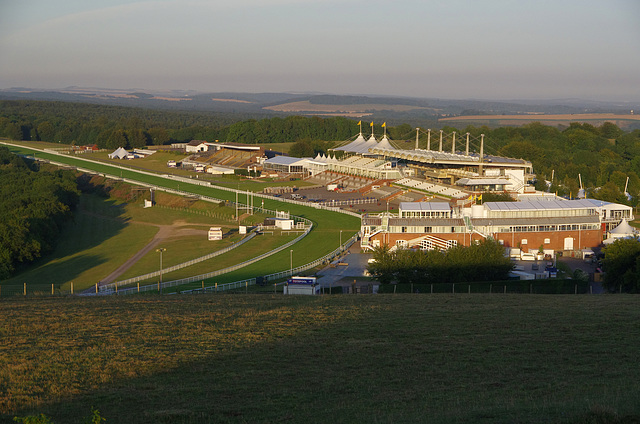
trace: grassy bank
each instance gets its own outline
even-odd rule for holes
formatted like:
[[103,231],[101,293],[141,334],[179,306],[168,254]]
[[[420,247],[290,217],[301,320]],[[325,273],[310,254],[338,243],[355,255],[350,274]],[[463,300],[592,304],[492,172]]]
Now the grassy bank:
[[0,348],[0,415],[0,422],[11,422],[12,416],[43,412],[59,423],[80,421],[94,405],[109,422],[153,423],[276,422],[372,422],[489,423],[588,422],[585,413],[640,419],[637,348],[640,343],[640,298],[634,296],[438,295],[383,295],[292,297],[264,295],[145,296],[100,298],[16,299],[1,301],[0,330],[5,341]]
[[[338,248],[342,229],[342,240],[345,241],[359,230],[360,224],[359,218],[335,212],[317,209],[306,205],[284,203],[274,199],[256,199],[267,209],[285,211],[311,220],[314,224],[314,230],[306,237],[293,247],[293,254],[286,250],[242,269],[225,275],[216,281],[222,283],[234,281],[238,281],[285,270],[289,268],[292,256],[294,267],[308,263]],[[235,193],[218,189],[214,186],[210,187],[199,186],[164,178],[160,176],[141,174],[134,171],[117,169],[106,164],[90,163],[70,156],[59,156],[37,151],[36,156],[47,159],[67,163],[72,166],[90,168],[98,172],[116,175],[120,174],[126,178],[173,189],[178,189],[223,200],[235,201]],[[10,147],[11,151],[18,153],[33,154],[32,150],[28,148],[22,148]],[[240,201],[244,201],[241,196]]]
[[[163,262],[165,268],[223,249],[242,239],[237,230],[237,222],[230,219],[235,209],[205,202],[184,200],[180,197],[158,192],[156,199],[162,204],[152,208],[143,208],[141,197],[127,203],[117,196],[108,199],[95,195],[82,194],[73,222],[66,227],[53,252],[39,260],[15,276],[2,282],[0,296],[22,294],[26,283],[28,293],[41,292],[50,294],[52,284],[56,293],[70,291],[73,280],[75,292],[91,287],[111,273],[151,241],[158,231],[158,225],[175,225],[175,232],[161,242],[161,246],[168,249]],[[176,278],[200,274],[237,263],[238,252],[215,259],[215,268],[209,263],[203,263],[175,272],[167,277]],[[117,279],[123,279],[159,270],[158,253],[153,249]],[[251,241],[242,250],[246,255],[263,253],[296,237],[295,236],[271,237],[267,244],[259,240]],[[211,225],[222,226],[227,236],[221,241],[207,241],[206,232]],[[112,190],[122,196],[133,189],[130,185],[119,183]],[[244,222],[264,220],[264,215],[257,214],[247,218]],[[181,231],[197,230],[199,235],[186,235]]]

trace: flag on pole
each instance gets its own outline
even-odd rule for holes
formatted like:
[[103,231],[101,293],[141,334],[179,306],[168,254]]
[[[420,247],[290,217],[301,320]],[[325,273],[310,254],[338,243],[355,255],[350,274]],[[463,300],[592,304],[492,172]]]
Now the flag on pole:
[[361,121],[360,120],[357,124],[357,125],[361,125]]
[[386,123],[385,121],[382,125],[382,127],[386,127]]
[[370,124],[371,127],[375,126],[374,125],[373,120]]

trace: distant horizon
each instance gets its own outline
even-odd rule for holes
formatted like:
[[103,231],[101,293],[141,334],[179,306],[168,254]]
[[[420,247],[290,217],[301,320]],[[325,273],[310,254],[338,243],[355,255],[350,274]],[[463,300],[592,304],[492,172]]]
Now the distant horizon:
[[104,87],[84,85],[69,85],[62,87],[32,87],[24,86],[0,87],[0,92],[19,92],[25,90],[32,92],[44,91],[49,92],[58,92],[75,89],[79,90],[112,92],[155,94],[173,94],[194,95],[217,94],[242,94],[251,95],[274,94],[290,94],[296,96],[324,96],[322,95],[346,97],[389,98],[425,100],[459,101],[482,102],[511,103],[527,105],[532,104],[546,104],[550,102],[559,102],[564,104],[581,103],[640,105],[640,99],[634,100],[614,100],[579,97],[551,98],[546,97],[534,98],[485,98],[426,96],[394,94],[350,93],[323,92],[311,90],[307,91],[246,91],[228,90],[220,91],[176,88],[154,89],[139,87]]
[[516,2],[509,0],[486,0],[481,2],[402,0],[391,2],[381,0],[205,0],[32,0],[0,2],[0,87],[143,87],[143,91],[190,90],[201,92],[288,93],[310,92],[343,95],[360,95],[446,99],[455,100],[490,99],[495,101],[569,99],[626,103],[640,101],[640,55],[636,54],[640,39],[640,3],[636,0],[541,0],[534,2]]

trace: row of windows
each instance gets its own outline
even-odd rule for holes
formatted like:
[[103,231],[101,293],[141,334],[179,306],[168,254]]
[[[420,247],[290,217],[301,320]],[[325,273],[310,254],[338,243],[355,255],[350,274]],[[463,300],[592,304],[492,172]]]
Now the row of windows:
[[390,227],[390,233],[412,233],[416,234],[423,233],[461,233],[465,232],[465,227],[461,226],[450,226],[452,227],[444,226],[428,227],[406,226],[400,227]]
[[[502,227],[494,226],[487,226],[480,229],[481,232],[494,233],[505,233],[542,232],[568,231],[591,230],[599,230],[600,226],[596,223],[578,224],[554,225],[531,225]],[[388,231],[392,233],[411,233],[415,234],[424,233],[463,233],[467,231],[466,227],[462,226],[392,226]],[[370,229],[366,228],[370,233],[374,232],[377,227],[371,225]]]
[[402,211],[402,218],[450,218],[451,214],[451,211]]
[[489,232],[542,232],[565,231],[592,230],[597,230],[601,227],[596,223],[592,223],[588,224],[577,224],[555,225],[541,225],[498,227],[497,228],[487,227]]
[[597,215],[596,209],[588,208],[590,209],[569,209],[547,210],[533,210],[527,211],[521,210],[499,211],[489,211],[487,217],[490,218],[537,218],[560,217],[591,216]]

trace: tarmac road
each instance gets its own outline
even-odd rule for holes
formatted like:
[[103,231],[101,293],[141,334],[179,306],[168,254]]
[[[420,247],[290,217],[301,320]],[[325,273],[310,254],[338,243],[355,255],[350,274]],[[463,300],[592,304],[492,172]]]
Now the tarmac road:
[[[317,281],[322,287],[327,287],[341,285],[338,282],[349,277],[356,279],[366,276],[365,271],[368,264],[368,259],[372,257],[372,254],[366,254],[360,253],[361,249],[358,243],[353,245],[339,261],[334,261],[335,265],[337,262],[349,264],[346,266],[340,265],[330,266],[326,267],[318,273],[320,276]],[[344,285],[349,284],[345,282]]]

